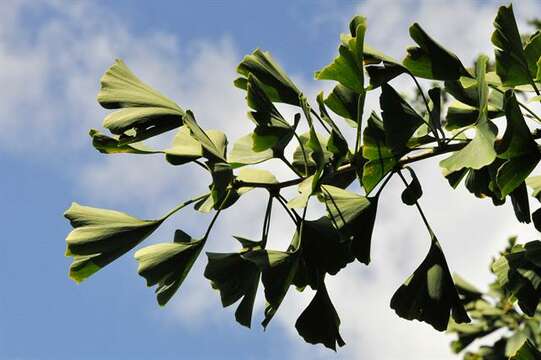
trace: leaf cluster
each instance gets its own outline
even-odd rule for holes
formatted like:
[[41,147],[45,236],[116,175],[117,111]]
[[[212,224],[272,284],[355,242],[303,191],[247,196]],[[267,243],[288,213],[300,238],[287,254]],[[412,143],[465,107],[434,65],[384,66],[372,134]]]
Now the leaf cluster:
[[[295,327],[307,343],[320,343],[334,350],[345,343],[340,334],[340,319],[326,285],[326,276],[333,276],[352,262],[370,264],[372,236],[378,213],[378,201],[389,180],[397,174],[406,186],[400,198],[405,205],[416,207],[425,224],[430,242],[425,259],[391,298],[390,305],[401,318],[426,322],[439,331],[447,330],[449,323],[462,325],[470,322],[468,303],[464,304],[461,286],[453,277],[442,248],[419,203],[424,191],[414,169],[408,165],[431,157],[450,154],[439,163],[444,175],[455,189],[463,179],[467,189],[477,197],[489,197],[495,205],[501,205],[509,198],[519,222],[531,222],[526,180],[541,159],[536,133],[528,122],[541,120],[522,100],[539,101],[541,76],[541,37],[537,32],[522,44],[511,6],[501,6],[494,22],[495,71],[487,66],[488,56],[480,55],[473,69],[465,66],[456,55],[432,38],[418,23],[409,27],[410,35],[416,45],[407,49],[404,59],[399,62],[366,44],[367,20],[359,15],[350,20],[349,33],[341,35],[337,58],[314,74],[317,80],[333,81],[335,85],[328,94],[320,93],[312,104],[271,55],[259,49],[246,56],[238,66],[235,85],[245,93],[252,130],[230,146],[224,131],[202,128],[192,111],[185,109],[140,80],[120,59],[102,76],[98,102],[111,111],[102,124],[111,134],[90,130],[93,146],[103,154],[163,155],[170,165],[198,164],[209,174],[208,192],[182,203],[158,219],[145,221],[124,213],[74,204],[64,214],[74,228],[67,238],[67,255],[73,257],[69,275],[79,283],[140,244],[177,211],[191,204],[197,212],[215,212],[203,236],[193,237],[178,229],[171,242],[151,245],[135,251],[139,274],[155,289],[159,305],[165,305],[179,288],[208,241],[218,216],[255,188],[266,189],[267,204],[260,239],[251,239],[235,236],[241,248],[233,253],[207,253],[208,262],[204,275],[219,293],[224,308],[239,302],[234,317],[242,326],[251,326],[254,301],[261,283],[266,301],[262,326],[269,324],[291,288],[313,290],[312,302],[299,314]],[[287,213],[295,227],[289,247],[275,250],[268,243],[273,208],[277,206]],[[420,110],[390,84],[398,75],[412,78],[425,108]],[[276,158],[291,170],[293,179],[281,182],[269,171],[252,166]],[[146,140],[172,131],[176,132],[168,149],[154,149],[145,144]],[[365,114],[365,99],[369,92],[379,93],[380,110]],[[316,219],[308,219],[305,212],[314,201],[324,205],[326,212]],[[280,113],[281,103],[297,109],[292,120]],[[282,193],[283,189],[296,185],[297,195],[288,199]],[[426,95],[418,79],[435,81]],[[541,211],[533,214],[534,223],[541,228]],[[540,179],[531,176],[528,182],[535,185],[538,196]],[[509,277],[513,290],[523,277]],[[505,123],[505,132],[498,134],[497,120]],[[345,136],[347,130],[355,132],[354,143]],[[444,103],[443,92],[453,99],[449,106]],[[521,254],[520,265],[532,259]],[[294,146],[293,154],[287,151],[289,145]]]

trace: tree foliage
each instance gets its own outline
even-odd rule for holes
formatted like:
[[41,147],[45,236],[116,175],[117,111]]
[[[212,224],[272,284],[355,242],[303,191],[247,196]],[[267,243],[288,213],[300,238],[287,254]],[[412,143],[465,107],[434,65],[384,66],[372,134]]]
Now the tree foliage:
[[[91,129],[92,145],[103,154],[162,155],[172,167],[194,162],[209,172],[209,192],[185,201],[164,215],[153,220],[142,220],[124,213],[73,204],[64,214],[74,228],[67,238],[67,256],[74,257],[69,276],[79,283],[140,244],[167,219],[190,204],[201,213],[215,212],[203,236],[195,238],[178,229],[171,242],[151,245],[135,251],[139,274],[155,289],[158,303],[164,306],[180,287],[203,250],[218,216],[237,202],[254,188],[267,189],[267,202],[260,239],[236,238],[241,250],[231,253],[207,253],[208,263],[204,275],[218,292],[224,307],[239,303],[234,316],[241,325],[251,327],[254,300],[261,282],[266,302],[263,327],[269,324],[292,287],[300,291],[308,287],[315,291],[312,300],[294,324],[299,334],[308,342],[334,349],[345,344],[340,334],[340,319],[324,280],[354,262],[369,265],[371,240],[381,193],[392,176],[398,176],[406,186],[401,197],[403,204],[416,207],[427,228],[427,256],[391,298],[390,306],[401,318],[423,321],[441,332],[449,329],[459,335],[452,347],[459,352],[475,339],[506,325],[516,333],[510,338],[503,338],[490,349],[465,358],[492,359],[487,353],[505,348],[505,355],[527,360],[539,345],[538,330],[520,330],[536,322],[541,291],[541,247],[537,241],[508,248],[492,266],[499,282],[485,295],[452,274],[452,265],[447,262],[442,246],[418,203],[423,193],[420,179],[409,165],[432,157],[445,155],[439,164],[452,189],[464,181],[466,189],[477,197],[490,198],[497,207],[509,200],[519,222],[531,222],[541,230],[541,209],[531,214],[526,183],[534,189],[533,197],[541,198],[541,176],[529,176],[541,159],[538,143],[539,133],[530,129],[541,121],[524,100],[539,101],[541,76],[541,36],[537,32],[522,42],[511,6],[501,6],[495,19],[492,40],[496,58],[495,71],[484,54],[479,56],[473,68],[466,67],[455,54],[432,38],[418,23],[408,29],[415,44],[400,62],[367,45],[365,38],[369,33],[366,19],[358,15],[351,20],[348,34],[341,34],[337,57],[315,74],[317,80],[333,81],[334,89],[311,102],[267,51],[255,50],[238,65],[235,85],[245,93],[253,130],[229,146],[224,132],[202,128],[194,115],[142,81],[119,59],[103,75],[97,101],[105,108],[113,110],[102,123],[110,135]],[[277,206],[288,214],[295,227],[289,247],[275,250],[268,241],[273,209]],[[395,78],[404,75],[412,79],[421,97],[424,109],[412,103],[389,83]],[[272,159],[280,159],[292,172],[291,180],[279,182],[271,172],[251,166]],[[170,148],[152,149],[143,141],[176,130]],[[380,91],[380,112],[366,113],[364,104],[367,92]],[[320,202],[327,210],[319,219],[308,219],[305,212],[312,202]],[[292,120],[280,113],[279,104],[292,105],[297,111]],[[289,200],[282,195],[283,188],[297,186],[298,194]],[[417,78],[434,81],[426,96]],[[344,125],[354,129],[354,142],[345,136]],[[360,194],[350,188],[355,181],[361,186]],[[296,147],[292,155],[285,148],[290,144]],[[497,121],[506,127],[504,133],[497,128]],[[453,98],[447,107],[442,96]],[[518,347],[517,333],[524,339]],[[465,136],[468,129],[475,135]]]

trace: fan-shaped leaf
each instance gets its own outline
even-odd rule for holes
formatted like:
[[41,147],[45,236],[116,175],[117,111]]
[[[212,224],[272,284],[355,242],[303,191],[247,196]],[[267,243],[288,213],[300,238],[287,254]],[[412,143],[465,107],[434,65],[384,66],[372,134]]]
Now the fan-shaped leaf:
[[[138,79],[125,64],[122,60],[116,60],[115,64],[110,67],[103,76],[100,81],[101,88],[98,94],[98,102],[106,109],[121,109],[108,115],[104,121],[104,127],[108,129],[114,134],[120,135],[120,140],[122,144],[137,142],[170,130],[182,124],[185,113],[178,105]],[[135,133],[127,133],[132,130]]]
[[74,202],[64,215],[70,222],[74,229],[68,235],[66,239],[67,245],[66,256],[73,256],[73,262],[70,267],[70,277],[77,282],[81,282],[136,246],[151,234],[163,222],[164,218],[157,220],[141,220],[122,212],[83,206]]
[[391,301],[391,306],[399,316],[409,320],[415,319],[428,323],[441,332],[447,329],[450,314],[457,323],[471,322],[461,302],[443,253],[437,240],[432,234],[432,244],[426,258],[416,270],[395,293]]
[[156,285],[157,300],[160,306],[164,306],[171,298],[183,282],[198,256],[204,244],[204,240],[195,240],[191,238],[182,231],[178,230],[175,234],[175,241],[172,243],[163,243],[151,245],[137,251],[134,256],[139,263],[138,272],[141,276],[145,278],[149,287]]

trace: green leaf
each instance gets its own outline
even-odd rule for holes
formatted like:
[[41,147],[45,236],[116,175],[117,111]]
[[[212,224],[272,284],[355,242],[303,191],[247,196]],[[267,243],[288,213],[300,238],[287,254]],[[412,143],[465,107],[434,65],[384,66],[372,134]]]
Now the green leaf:
[[340,320],[327,291],[325,284],[322,282],[312,300],[296,321],[295,328],[305,341],[312,344],[316,344],[320,343],[336,352],[336,343],[341,347],[346,345],[339,332]]
[[357,194],[353,192],[329,185],[321,185],[322,192],[321,193],[330,217],[339,229],[346,225],[354,219],[369,206],[370,202],[366,197]]
[[351,21],[350,26],[351,36],[343,36],[342,43],[339,47],[339,56],[334,59],[332,63],[315,73],[316,80],[333,80],[338,82],[342,85],[358,94],[364,93],[363,53],[363,47],[364,37],[366,30],[366,18],[358,16]]
[[428,90],[428,94],[431,101],[431,107],[429,115],[429,120],[432,128],[436,130],[440,130],[440,132],[442,128],[441,113],[442,100],[441,102],[441,90],[439,87],[435,87]]
[[247,98],[248,104],[254,111],[249,112],[249,116],[256,125],[254,132],[241,138],[234,144],[233,149],[229,157],[229,161],[234,167],[250,164],[259,163],[274,158],[283,156],[284,150],[293,136],[297,123],[292,126],[285,120],[276,108],[264,90],[264,85],[252,75],[250,73],[247,84]]
[[534,316],[536,310],[541,298],[541,241],[535,240],[522,245],[516,245],[509,251],[492,263],[492,270],[497,277],[498,284],[505,290],[508,297],[513,297],[518,300],[518,304],[523,312],[530,316]]
[[530,223],[531,219],[530,218],[530,210],[529,203],[526,186],[524,182],[522,182],[521,185],[514,189],[510,194],[512,204],[515,215],[518,221],[522,223]]
[[139,154],[150,154],[161,153],[161,151],[154,150],[147,147],[142,143],[122,144],[119,140],[117,136],[110,137],[103,134],[95,129],[90,129],[89,134],[92,139],[92,145],[100,152],[106,154],[126,153]]
[[[241,168],[236,178],[239,182],[240,181],[251,183],[263,184],[267,185],[279,182],[273,174],[266,170],[253,168]],[[252,187],[244,187],[244,186],[237,189],[237,192],[241,195],[254,188]]]
[[405,67],[398,61],[365,44],[364,45],[364,58],[365,68],[370,78],[370,89],[374,89],[404,73],[409,73],[408,69]]
[[498,170],[497,175],[497,183],[501,193],[502,198],[511,193],[520,186],[537,165],[541,157],[539,153],[531,155],[527,155],[507,160]]
[[444,48],[434,40],[423,30],[419,24],[415,23],[409,29],[410,37],[417,43],[418,47],[411,47],[407,49],[408,54],[403,61],[404,66],[414,75],[419,77],[436,80],[456,80],[463,76],[471,76],[457,57],[456,55]]
[[[447,110],[445,128],[450,131],[470,126],[476,124],[479,118],[479,110],[476,108],[454,100],[449,106]],[[487,119],[492,119],[500,117],[505,114],[503,111],[489,104],[487,114]]]
[[[321,163],[328,163],[333,155],[330,151],[326,150],[329,139],[317,133],[317,141],[320,145],[318,147],[313,139],[310,131],[299,136],[302,147],[299,144],[296,148],[293,155],[293,160],[292,164],[296,170],[304,176],[313,175],[320,167]],[[309,173],[305,174],[305,166],[307,167]],[[323,159],[319,159],[317,158],[323,154]],[[308,162],[305,164],[305,154]],[[325,144],[325,150],[321,147]],[[303,155],[303,147],[304,149],[304,155]],[[320,150],[322,153],[318,154]]]
[[523,344],[520,348],[510,359],[511,360],[536,360],[541,359],[541,353],[532,342],[528,339]]
[[318,173],[310,176],[306,178],[299,184],[298,189],[299,195],[288,202],[287,206],[291,208],[302,208],[306,207],[309,199],[314,193],[317,188],[317,185],[319,181]]
[[422,117],[416,113],[414,109],[389,85],[383,83],[380,99],[380,107],[382,110],[382,115],[386,141],[393,153],[402,153],[407,147],[407,143],[416,131],[424,122]]
[[370,261],[371,239],[376,216],[379,196],[368,198],[364,197],[346,190],[341,189],[326,185],[322,185],[322,197],[325,202],[330,218],[343,237],[351,242],[351,254],[360,262],[368,265]]
[[176,230],[174,243],[161,243],[148,246],[137,251],[134,256],[139,264],[138,269],[138,274],[145,278],[149,287],[157,285],[156,292],[158,304],[163,307],[172,297],[183,282],[198,256],[204,244],[204,240],[195,240],[180,230]]
[[343,118],[352,127],[357,127],[358,107],[358,94],[344,86],[340,84],[337,84],[327,98],[325,98],[324,103],[335,113]]
[[289,129],[291,127],[273,104],[271,100],[264,91],[264,84],[251,74],[248,75],[247,92],[247,102],[249,107],[254,110],[248,113],[250,118],[257,126],[266,127],[273,127]]
[[539,154],[538,147],[524,119],[513,90],[507,90],[504,96],[503,109],[504,107],[507,124],[505,132],[501,141],[496,145],[496,149],[498,156],[505,159],[509,159],[526,155],[535,154]]
[[480,98],[479,116],[475,127],[476,131],[475,137],[462,149],[440,162],[440,166],[445,169],[447,173],[455,172],[465,168],[478,169],[493,162],[496,157],[496,153],[494,149],[494,144],[496,137],[497,130],[488,118],[488,88],[485,79],[486,64],[489,59],[485,56],[480,56],[476,65],[476,72],[479,85],[479,100]]
[[426,258],[416,270],[394,294],[391,301],[391,307],[401,317],[410,320],[414,319],[428,323],[441,332],[447,330],[450,314],[456,323],[471,322],[461,302],[443,253],[437,240],[432,234],[432,243]]
[[252,241],[245,239],[235,237],[242,243],[243,247],[239,253],[211,253],[207,252],[208,259],[208,263],[205,269],[204,276],[210,280],[213,288],[219,290],[222,304],[225,307],[232,305],[242,298],[235,313],[236,320],[242,325],[247,327],[251,326],[252,313],[260,276],[260,272],[257,266],[251,262],[242,258],[242,254],[248,251],[260,249],[262,243]]
[[255,264],[262,272],[262,281],[264,288],[265,298],[267,302],[265,309],[265,318],[261,324],[266,328],[278,309],[295,277],[298,268],[299,258],[297,252],[286,252],[270,250],[258,250],[246,252],[242,257]]
[[159,227],[165,218],[157,220],[141,220],[122,212],[83,206],[73,203],[64,215],[70,222],[74,229],[69,233],[66,239],[67,245],[66,256],[73,256],[73,262],[70,267],[70,278],[79,283],[133,248],[145,239],[155,230]]
[[189,109],[184,116],[184,124],[190,129],[192,137],[200,143],[203,148],[203,153],[205,157],[212,161],[225,162],[226,149],[227,145],[227,140],[225,134],[219,131],[215,131],[215,136],[213,140],[197,123],[192,112]]
[[[235,142],[232,150],[228,157],[229,162],[235,167],[251,164],[256,164],[273,158],[277,156],[272,147],[277,144],[280,138],[283,138],[284,132],[278,131],[268,131],[266,135],[261,135],[255,132],[242,137]],[[287,133],[291,133],[289,139],[292,137],[292,133],[288,130]]]
[[541,189],[541,176],[531,176],[526,179],[526,184],[533,190],[531,195],[534,197],[538,198],[538,200],[540,199]]
[[[495,47],[496,67],[496,72],[500,78],[503,85],[512,87],[518,85],[531,84],[536,76],[537,68],[535,64],[540,57],[533,59],[533,64],[529,65],[525,52],[523,48],[521,39],[514,15],[512,5],[499,7],[498,13],[494,21],[495,30],[492,35],[491,40]],[[535,70],[531,73],[530,67]],[[532,47],[530,52],[534,52]]]
[[362,157],[368,161],[364,165],[362,175],[362,185],[367,193],[371,192],[374,188],[396,165],[398,160],[386,143],[382,120],[373,111],[368,120],[368,124],[363,133]]
[[332,153],[333,159],[333,164],[338,167],[342,162],[342,161],[346,159],[350,153],[349,148],[347,141],[342,133],[339,128],[327,112],[323,98],[323,92],[320,92],[316,98],[319,108],[321,118],[330,126],[331,130],[331,134],[326,144],[326,150]]
[[251,74],[263,84],[264,91],[273,102],[280,102],[298,106],[300,105],[299,98],[301,92],[289,78],[285,72],[274,60],[269,53],[256,49],[252,54],[245,56],[237,68],[237,72],[244,77],[235,81],[236,86],[243,89],[247,89],[247,80],[250,74]]
[[173,165],[181,165],[199,158],[203,156],[203,148],[199,142],[191,136],[190,129],[186,126],[182,126],[174,137],[171,147],[165,150],[166,160]]
[[420,198],[423,194],[421,185],[414,171],[410,167],[406,167],[408,170],[412,179],[411,181],[403,191],[401,195],[402,202],[407,205],[411,206],[415,204]]
[[496,330],[496,327],[490,326],[485,322],[485,321],[467,324],[466,323],[458,324],[450,322],[448,329],[449,332],[456,332],[458,338],[451,343],[451,347],[453,351],[457,354],[463,350],[476,340],[482,338]]
[[100,80],[100,91],[97,97],[99,103],[106,109],[121,109],[110,114],[105,118],[103,126],[108,129],[114,134],[119,135],[122,144],[137,142],[173,129],[182,124],[185,113],[176,103],[164,96],[137,78],[125,64],[122,60],[116,60],[115,64],[110,67]]
[[310,221],[307,220],[302,223],[302,231],[300,243],[302,250],[300,253],[300,260],[304,278],[301,279],[299,275],[295,280],[295,284],[299,289],[309,285],[315,290],[318,288],[322,276],[327,273],[331,275],[335,275],[349,263],[353,261],[353,256],[350,250],[350,241],[344,239],[334,226],[330,218],[324,216],[316,220]]

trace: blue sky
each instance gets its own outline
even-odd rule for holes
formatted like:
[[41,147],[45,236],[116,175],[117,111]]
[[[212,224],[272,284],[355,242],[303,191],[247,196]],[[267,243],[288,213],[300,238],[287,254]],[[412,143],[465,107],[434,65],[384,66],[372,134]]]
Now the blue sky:
[[[152,291],[136,273],[136,264],[130,253],[79,286],[68,279],[64,239],[70,229],[62,214],[72,201],[100,207],[116,208],[141,217],[155,218],[178,202],[200,192],[206,185],[198,168],[170,168],[161,158],[105,157],[92,149],[86,132],[92,127],[99,128],[105,113],[95,101],[100,76],[116,57],[122,57],[143,79],[186,107],[191,107],[204,125],[227,129],[231,141],[249,131],[242,93],[232,87],[235,65],[257,46],[270,51],[310,95],[331,85],[313,83],[311,74],[333,58],[341,31],[346,31],[348,18],[357,13],[365,14],[369,21],[368,42],[399,58],[410,43],[406,27],[416,20],[468,62],[481,51],[491,54],[489,35],[498,2],[457,1],[452,4],[436,1],[281,1],[267,2],[231,1],[159,1],[30,1],[4,0],[0,5],[4,20],[0,26],[0,165],[2,172],[0,216],[3,222],[0,309],[0,359],[225,359],[360,358],[372,359],[378,348],[383,359],[395,359],[398,353],[416,359],[449,359],[448,338],[422,325],[398,319],[388,307],[389,297],[425,254],[427,241],[419,221],[409,209],[395,209],[392,197],[381,205],[384,216],[378,219],[374,255],[376,262],[372,268],[348,270],[341,279],[331,280],[347,346],[337,354],[305,344],[295,333],[293,322],[310,296],[291,294],[265,334],[259,326],[261,303],[251,331],[236,325],[231,309],[222,310],[217,295],[202,276],[203,256],[169,307],[158,309]],[[434,164],[418,169],[428,182],[426,205],[450,259],[460,273],[482,285],[489,277],[486,267],[490,258],[512,232],[532,236],[528,229],[515,225],[509,208],[494,210],[488,204],[450,191]],[[218,225],[213,250],[233,247],[230,234],[258,236],[262,197],[252,196]],[[197,235],[209,219],[187,211],[159,231],[151,241],[169,241],[175,226]],[[533,0],[514,5],[522,23],[540,8]],[[447,222],[447,211],[466,208],[470,210],[456,220],[466,229],[460,230]],[[475,240],[476,255],[465,258],[460,249]],[[287,225],[276,225],[277,244],[289,235]],[[383,333],[402,340],[401,344],[385,344]],[[489,231],[470,222],[473,215],[478,223],[492,224]]]

